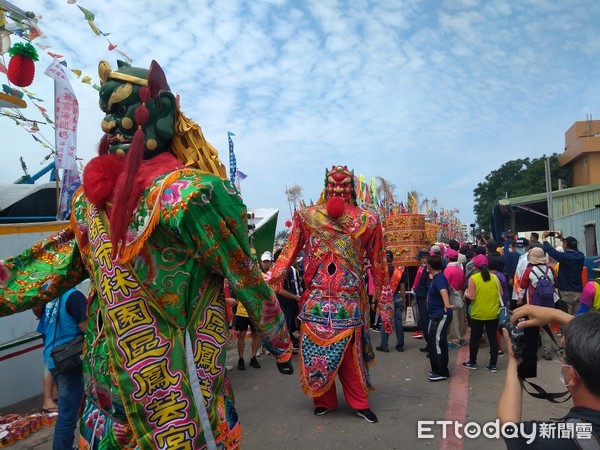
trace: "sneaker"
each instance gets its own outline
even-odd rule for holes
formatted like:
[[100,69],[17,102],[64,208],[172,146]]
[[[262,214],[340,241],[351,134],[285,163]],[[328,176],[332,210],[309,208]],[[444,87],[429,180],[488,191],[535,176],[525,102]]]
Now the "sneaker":
[[254,368],[261,368],[261,366],[256,357],[252,357],[250,361],[249,365]]
[[470,362],[470,361],[466,361],[462,363],[462,366],[471,370],[477,370],[477,364],[473,363]]
[[404,350],[404,346],[400,345],[398,345],[397,344],[396,349],[399,352],[403,352]]
[[446,380],[448,377],[438,374],[432,373],[430,372],[428,376],[428,380],[434,382],[439,381]]
[[321,416],[333,411],[335,410],[333,409],[328,409],[324,407],[316,407],[314,410],[314,414],[318,416]]
[[377,346],[376,349],[378,351],[385,352],[389,352],[389,348],[387,346],[383,347],[385,346]]
[[377,423],[378,419],[376,415],[369,409],[359,409],[361,410],[356,410],[356,414],[360,417],[364,418],[367,422],[372,423]]
[[245,363],[243,358],[239,358],[237,367],[239,371],[240,370],[245,370]]
[[448,343],[448,348],[453,349],[459,349],[460,347],[460,345],[453,343]]
[[416,331],[412,334],[412,338],[415,339],[422,339],[423,337],[423,333],[420,331]]
[[496,366],[490,364],[486,366],[486,369],[493,373],[497,373],[498,371]]
[[499,350],[497,354],[500,356],[505,356],[505,352],[503,350]]
[[459,340],[459,345],[462,346],[466,346],[466,341],[464,339],[460,339],[462,340]]

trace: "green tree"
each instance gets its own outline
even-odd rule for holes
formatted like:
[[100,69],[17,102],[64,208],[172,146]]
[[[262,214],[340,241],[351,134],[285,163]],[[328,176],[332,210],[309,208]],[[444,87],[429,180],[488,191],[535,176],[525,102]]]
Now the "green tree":
[[[519,159],[506,162],[498,169],[493,171],[485,177],[485,181],[478,184],[474,191],[475,203],[474,210],[476,217],[477,226],[484,229],[489,229],[491,213],[494,205],[501,199],[521,196],[546,192],[545,175],[545,156],[530,160],[529,158]],[[570,169],[561,167],[558,162],[558,156],[555,152],[550,158],[550,170],[553,190],[558,190],[558,179],[566,180],[568,185],[570,177]]]

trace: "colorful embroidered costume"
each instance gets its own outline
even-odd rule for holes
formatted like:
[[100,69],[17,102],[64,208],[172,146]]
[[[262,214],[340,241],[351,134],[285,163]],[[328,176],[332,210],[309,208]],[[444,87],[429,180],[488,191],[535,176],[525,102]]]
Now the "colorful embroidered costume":
[[[374,297],[378,299],[385,320],[389,327],[393,311],[383,244],[381,225],[377,216],[356,206],[348,194],[342,203],[343,212],[336,212],[322,201],[318,205],[305,208],[296,212],[287,244],[267,277],[268,282],[277,291],[284,279],[287,268],[303,250],[305,267],[304,278],[306,289],[301,298],[301,337],[300,356],[302,388],[307,395],[314,398],[320,397],[334,386],[334,380],[344,358],[351,358],[353,363],[348,365],[357,371],[360,386],[354,386],[365,398],[372,387],[367,368],[374,358],[369,335],[369,306],[364,278],[363,257],[369,258],[375,283]],[[346,168],[337,167],[331,172],[341,171],[343,177],[351,177]],[[335,194],[331,188],[328,195],[331,199]]]
[[[19,255],[5,260],[3,270],[10,270],[10,278],[0,290],[0,314],[6,315],[27,309],[39,302],[47,302],[88,277],[91,281],[84,361],[86,396],[80,430],[83,442],[91,448],[108,449],[237,448],[241,433],[230,384],[225,372],[225,341],[228,333],[223,288],[225,277],[247,310],[266,346],[281,364],[291,359],[291,344],[276,297],[264,281],[256,259],[252,256],[247,237],[246,210],[238,192],[226,179],[183,164],[170,150],[140,161],[129,194],[135,198],[120,240],[114,239],[114,203],[119,201],[116,191],[128,174],[127,169],[116,171],[115,193],[111,188],[105,202],[98,200],[98,193],[86,188],[86,183],[106,174],[92,172],[101,166],[91,161],[84,175],[84,188],[75,194],[70,227]],[[108,134],[115,126],[114,117],[120,105],[131,105],[138,96],[139,73],[130,68],[121,72],[108,72],[105,78],[114,82],[101,92],[101,99],[108,99],[107,114],[103,127]],[[127,160],[112,148],[96,159]],[[120,146],[127,140],[121,135],[111,141]],[[126,197],[122,205],[124,212],[132,202]],[[212,162],[220,170],[220,161],[212,154]],[[120,122],[124,128],[137,128],[123,124],[126,114],[122,114]],[[146,149],[157,146],[145,140]],[[163,90],[144,102],[163,95]],[[163,96],[162,106],[169,100]]]

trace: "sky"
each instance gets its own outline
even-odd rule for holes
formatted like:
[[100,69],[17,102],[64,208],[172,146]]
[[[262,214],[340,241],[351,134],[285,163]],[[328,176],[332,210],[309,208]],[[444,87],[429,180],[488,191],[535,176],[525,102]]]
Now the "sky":
[[[132,65],[147,68],[153,58],[162,66],[172,90],[180,96],[182,111],[200,125],[228,168],[227,132],[232,131],[238,168],[248,176],[240,185],[246,206],[279,208],[279,230],[291,215],[284,190],[295,184],[302,186],[304,201],[316,200],[322,190],[326,168],[341,164],[368,178],[382,177],[396,185],[396,197],[406,203],[406,192],[414,190],[444,209],[459,209],[458,217],[465,225],[474,222],[474,189],[505,162],[520,158],[536,158],[564,151],[564,133],[576,121],[600,115],[600,2],[539,0],[489,1],[467,0],[436,1],[400,0],[309,0],[211,1],[201,0],[123,1],[11,0],[14,5],[42,16],[37,23],[46,36],[33,41],[51,46],[49,51],[63,55],[70,69],[79,69],[99,84],[97,62],[107,60],[114,69],[119,56],[103,37],[95,36],[77,5],[95,12],[95,23],[115,46],[134,60]],[[40,169],[47,151],[11,120],[0,116],[0,182],[14,182],[22,173],[19,157],[23,157],[31,174]],[[102,117],[96,91],[72,74],[71,82],[80,103],[78,154],[84,164],[95,155]],[[53,81],[43,74],[52,57],[40,50],[35,79],[29,89],[45,100],[44,106],[52,112]],[[21,112],[32,119],[43,120],[32,105]],[[54,131],[47,126],[40,126],[42,135],[53,141]]]

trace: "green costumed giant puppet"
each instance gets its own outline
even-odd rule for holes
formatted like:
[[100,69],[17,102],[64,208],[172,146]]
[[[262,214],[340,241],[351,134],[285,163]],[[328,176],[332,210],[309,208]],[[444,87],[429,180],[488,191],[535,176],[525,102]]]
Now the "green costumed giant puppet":
[[282,373],[292,373],[290,341],[276,297],[264,281],[256,259],[252,256],[247,236],[246,209],[236,189],[230,184],[215,149],[206,142],[198,125],[183,116],[160,66],[153,61],[149,70],[119,64],[118,70],[113,72],[107,62],[100,62],[100,106],[106,115],[102,123],[104,134],[99,146],[99,156],[91,160],[84,170],[82,188],[74,196],[70,226],[0,265],[0,314],[5,316],[54,299],[88,277],[91,281],[84,352],[85,398],[80,426],[82,445],[88,448],[111,449],[169,449],[236,448],[242,435],[225,369],[225,344],[227,332],[223,286],[225,277],[246,309]]

